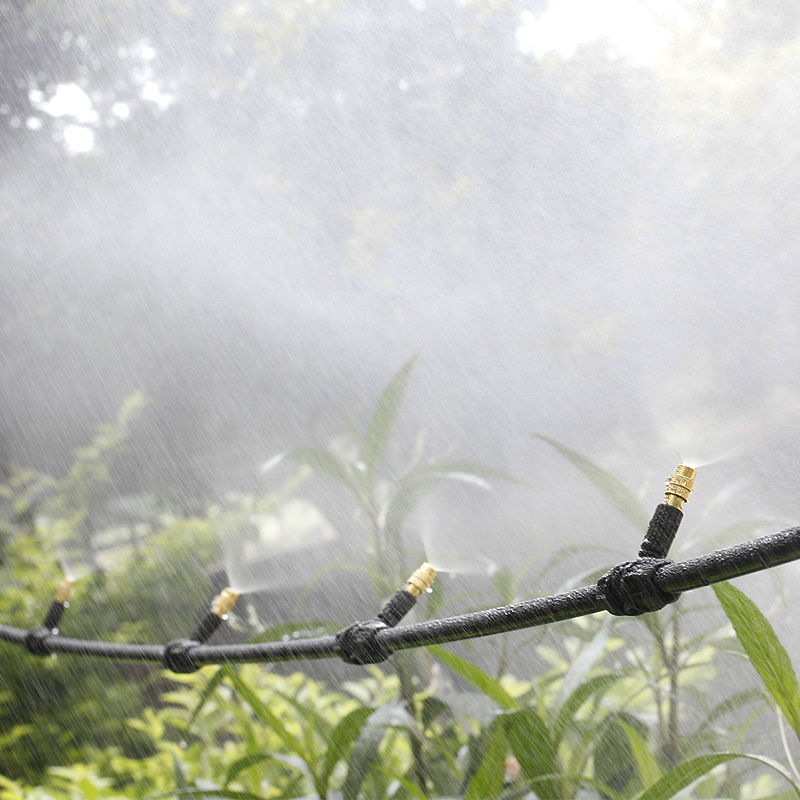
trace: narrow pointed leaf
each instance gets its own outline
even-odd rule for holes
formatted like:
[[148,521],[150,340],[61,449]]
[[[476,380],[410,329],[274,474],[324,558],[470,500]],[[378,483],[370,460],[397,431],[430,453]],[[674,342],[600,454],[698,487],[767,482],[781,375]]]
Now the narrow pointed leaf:
[[275,760],[271,753],[264,753],[258,752],[256,753],[250,753],[232,763],[229,768],[224,781],[224,787],[226,787],[242,772],[260,763],[270,760]]
[[556,745],[560,742],[573,719],[582,706],[594,695],[601,695],[619,681],[626,677],[623,673],[613,674],[609,673],[596,676],[587,680],[579,686],[575,690],[564,702],[559,711],[553,727],[553,739]]
[[347,773],[342,790],[343,800],[356,800],[357,797],[369,770],[378,758],[380,745],[386,732],[386,727],[365,725],[362,730],[351,750]]
[[669,800],[682,790],[701,777],[707,774],[716,767],[735,758],[746,758],[764,764],[780,774],[791,784],[800,798],[800,791],[793,782],[788,772],[778,763],[765,757],[728,752],[724,753],[705,755],[690,759],[677,766],[652,785],[641,792],[634,800]]
[[714,590],[750,661],[796,734],[800,739],[800,692],[796,675],[789,656],[777,636],[771,624],[758,608],[743,592],[726,582],[714,585]]
[[415,355],[405,363],[395,375],[384,390],[376,405],[363,447],[362,456],[369,477],[374,475],[392,434],[397,414],[404,395],[410,375],[418,356]]
[[327,475],[337,482],[354,492],[358,494],[359,486],[355,476],[348,471],[345,465],[329,452],[321,448],[301,447],[289,451],[284,457],[307,465],[315,471]]
[[175,777],[175,784],[177,789],[181,790],[190,788],[185,776],[182,765],[176,755],[172,754]]
[[437,645],[432,645],[427,648],[429,652],[445,663],[448,667],[471,683],[482,692],[493,700],[504,709],[509,710],[519,708],[519,704],[503,687],[497,680],[470,662],[448,651]]
[[547,437],[540,435],[534,436],[553,447],[575,466],[581,474],[599,490],[608,501],[640,531],[646,531],[651,516],[645,507],[638,499],[616,476],[605,470],[591,460]]
[[213,695],[217,688],[221,683],[225,675],[222,669],[218,668],[214,674],[210,679],[204,688],[201,694],[198,702],[191,714],[188,723],[189,727],[194,723],[198,715],[209,699]]
[[320,778],[322,786],[327,789],[330,777],[337,763],[346,756],[351,745],[358,736],[374,709],[367,707],[362,707],[354,710],[341,719],[334,729],[329,739],[328,745]]
[[300,741],[290,733],[282,722],[261,700],[256,693],[240,676],[237,671],[224,665],[221,669],[225,674],[226,678],[244,701],[248,703],[255,715],[277,735],[278,735],[291,752],[301,757],[304,753],[304,749]]
[[544,800],[556,800],[564,796],[563,780],[559,776],[561,771],[557,755],[557,747],[544,722],[533,708],[524,708],[503,716],[508,742],[512,752],[519,762],[524,775],[529,781],[533,781],[537,795]]
[[619,724],[628,740],[644,786],[654,785],[661,777],[663,772],[656,759],[642,736],[621,718]]
[[503,725],[498,720],[489,727],[488,739],[477,770],[471,779],[464,795],[464,800],[486,800],[499,797],[501,793],[505,774],[505,765],[506,741]]

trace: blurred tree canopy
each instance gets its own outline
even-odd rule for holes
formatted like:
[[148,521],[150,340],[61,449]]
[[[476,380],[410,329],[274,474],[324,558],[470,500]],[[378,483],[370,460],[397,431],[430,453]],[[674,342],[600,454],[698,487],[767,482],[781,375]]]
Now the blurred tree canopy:
[[[800,54],[797,3],[677,2],[673,13],[649,11],[670,34],[669,45],[644,66],[617,55],[605,39],[581,44],[570,58],[551,53],[540,59],[520,51],[517,38],[522,11],[542,14],[544,3],[434,0],[401,3],[388,9],[363,1],[94,0],[65,6],[53,0],[0,2],[0,153],[0,211],[10,267],[0,281],[3,350],[26,355],[5,360],[6,381],[27,403],[4,422],[9,439],[21,442],[54,398],[71,409],[80,391],[66,371],[78,368],[101,385],[81,400],[90,416],[101,416],[139,385],[158,400],[180,397],[189,407],[182,419],[156,422],[161,458],[190,472],[206,448],[231,441],[242,429],[281,427],[290,441],[310,426],[309,418],[288,422],[264,408],[326,404],[325,389],[309,388],[287,364],[304,362],[322,340],[333,354],[319,365],[320,384],[338,379],[336,367],[350,352],[326,309],[308,301],[318,327],[299,345],[286,295],[303,298],[319,290],[334,309],[348,291],[371,296],[385,322],[362,322],[403,358],[406,312],[443,282],[460,305],[430,306],[431,318],[454,316],[452,338],[475,338],[476,350],[528,359],[540,369],[542,351],[576,360],[591,375],[593,355],[606,341],[630,334],[613,312],[620,296],[672,297],[677,307],[701,278],[729,297],[763,292],[757,273],[731,286],[723,270],[709,278],[706,265],[745,260],[773,269],[772,283],[790,287],[800,244],[794,223],[800,177],[795,123]],[[466,311],[481,280],[496,294],[520,299],[505,312],[512,321],[527,308],[549,306],[535,337],[486,327]],[[90,101],[82,120],[41,110],[61,85],[75,83]],[[88,128],[94,145],[77,158],[65,155],[65,127]],[[777,331],[795,343],[788,292],[773,310]],[[231,414],[208,415],[233,383],[244,387]],[[712,367],[721,380],[742,369],[741,353]],[[570,296],[590,297],[579,311],[587,327],[577,333]],[[180,385],[209,375],[203,393],[189,398]],[[751,369],[781,368],[776,353],[755,358]],[[708,334],[719,346],[745,318]],[[42,372],[49,374],[57,394],[41,400]],[[252,329],[266,319],[271,327],[269,345]],[[146,318],[148,336],[131,333]]]

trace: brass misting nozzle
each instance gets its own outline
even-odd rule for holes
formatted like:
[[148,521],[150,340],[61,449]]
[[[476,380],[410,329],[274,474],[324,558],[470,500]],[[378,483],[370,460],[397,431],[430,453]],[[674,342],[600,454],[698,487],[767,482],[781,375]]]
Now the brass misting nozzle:
[[413,596],[417,597],[426,592],[431,586],[437,574],[436,569],[429,563],[425,561],[408,579],[404,590]]
[[231,587],[227,587],[213,600],[211,610],[215,615],[221,618],[230,612],[234,607],[239,596]]
[[73,581],[68,578],[64,578],[56,591],[55,599],[59,604],[64,605],[68,600],[71,595],[74,585]]
[[678,465],[674,471],[671,477],[667,480],[665,494],[665,503],[681,510],[683,505],[689,498],[694,486],[694,479],[697,473],[696,469],[683,465]]

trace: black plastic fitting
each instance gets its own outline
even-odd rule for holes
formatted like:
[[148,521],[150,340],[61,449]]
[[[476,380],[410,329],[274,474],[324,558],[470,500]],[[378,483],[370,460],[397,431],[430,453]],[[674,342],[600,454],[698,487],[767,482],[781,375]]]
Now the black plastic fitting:
[[405,589],[402,589],[397,591],[383,607],[378,615],[378,620],[382,621],[389,627],[395,627],[416,604],[417,598]]
[[383,662],[389,658],[391,651],[381,646],[377,640],[377,633],[391,626],[379,619],[366,622],[357,622],[336,634],[336,642],[338,651],[342,659],[347,663],[360,665]]
[[53,600],[49,608],[42,627],[51,631],[57,627],[63,615],[66,606],[57,600]]
[[51,627],[42,627],[33,629],[27,632],[24,641],[26,647],[30,653],[41,657],[49,655],[54,651],[49,644],[54,637]]
[[597,585],[609,613],[618,616],[637,616],[645,613],[659,610],[678,599],[679,594],[665,591],[656,583],[656,571],[673,562],[664,559],[654,558],[641,558],[635,561],[624,562],[614,567],[598,580]]
[[676,507],[665,503],[658,505],[650,522],[639,552],[639,558],[650,558],[665,559],[668,554],[683,518],[683,512]]
[[190,638],[197,643],[203,644],[207,642],[214,633],[222,624],[222,619],[212,611],[208,611],[198,622],[195,629]]
[[201,642],[191,639],[179,639],[172,641],[165,646],[162,658],[162,665],[167,669],[176,673],[191,673],[196,671],[200,668],[191,658],[191,650],[201,645]]

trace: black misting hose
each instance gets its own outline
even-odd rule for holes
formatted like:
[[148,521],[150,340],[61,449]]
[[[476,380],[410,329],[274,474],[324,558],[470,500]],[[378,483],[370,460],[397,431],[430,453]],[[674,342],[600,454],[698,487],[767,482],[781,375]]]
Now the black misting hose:
[[0,640],[27,647],[36,656],[57,653],[159,663],[175,672],[192,672],[205,665],[218,663],[269,662],[337,657],[354,664],[378,663],[385,660],[396,650],[469,639],[533,627],[605,611],[617,615],[634,616],[660,609],[677,599],[680,593],[784,564],[800,558],[800,527],[792,528],[677,563],[665,559],[683,516],[681,509],[693,486],[694,469],[679,466],[668,483],[665,502],[657,507],[636,560],[620,563],[600,578],[596,584],[558,594],[477,612],[399,627],[395,626],[430,586],[436,571],[425,563],[385,605],[374,621],[356,622],[334,636],[239,645],[208,645],[203,643],[219,625],[208,614],[224,619],[237,597],[229,588],[214,600],[211,611],[201,619],[191,639],[176,640],[164,646],[110,643],[63,638],[46,626],[28,631],[0,624]]

